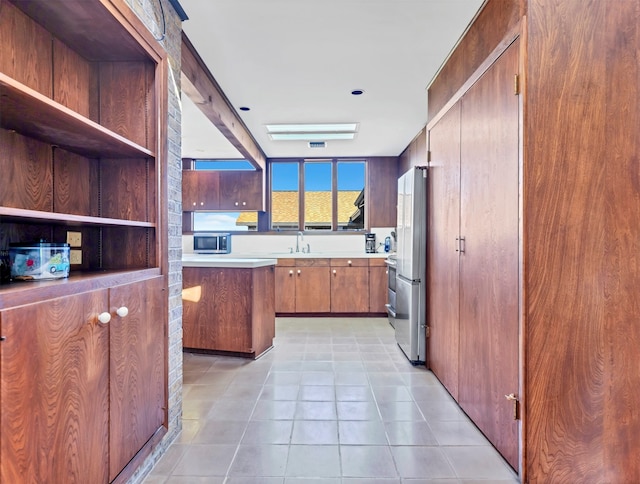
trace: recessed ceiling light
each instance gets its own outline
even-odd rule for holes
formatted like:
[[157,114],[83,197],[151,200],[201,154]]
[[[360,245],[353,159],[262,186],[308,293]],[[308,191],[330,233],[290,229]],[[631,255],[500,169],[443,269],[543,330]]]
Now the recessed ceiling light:
[[245,106],[241,106],[240,108],[239,106],[239,110],[244,111],[250,111],[250,108]]
[[364,92],[364,90],[358,89],[350,91],[352,92],[350,93],[355,96],[362,95]]
[[331,132],[335,133],[344,132],[349,132],[351,133],[357,131],[358,123],[327,123],[325,124],[273,124],[265,125],[268,133],[322,133]]

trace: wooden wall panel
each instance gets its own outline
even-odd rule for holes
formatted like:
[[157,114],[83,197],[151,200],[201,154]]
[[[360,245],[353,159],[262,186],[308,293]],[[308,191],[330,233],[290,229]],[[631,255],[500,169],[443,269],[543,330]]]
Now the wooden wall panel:
[[396,157],[367,158],[367,179],[365,197],[366,209],[365,216],[368,221],[366,225],[370,228],[373,227],[395,227],[397,222],[396,218],[398,166],[398,162]]
[[92,119],[91,114],[96,112],[95,108],[92,108],[91,103],[97,80],[95,68],[95,64],[91,64],[57,39],[53,40],[53,99],[61,104],[86,117]]
[[33,210],[48,211],[52,210],[52,191],[53,183],[51,146],[4,129],[0,129],[0,160],[15,160],[16,163],[3,163],[0,179],[0,206]]
[[55,212],[89,216],[99,216],[98,161],[89,159],[62,149],[55,149],[53,153],[53,208]]
[[525,0],[489,0],[477,18],[428,89],[428,119],[432,119],[488,56],[510,30],[517,25],[525,12]]
[[153,107],[153,84],[149,72],[151,68],[147,63],[135,62],[100,63],[99,79],[100,87],[100,124],[120,135],[134,142],[155,152],[156,148],[154,144],[155,138],[151,139],[148,125],[154,124],[146,122]]
[[457,401],[458,397],[459,313],[459,254],[456,240],[460,234],[460,102],[451,108],[447,113],[429,132],[430,146],[432,157],[429,165],[427,271],[427,320],[430,327],[430,337],[427,342],[428,366]]
[[[48,97],[52,97],[52,52],[51,45],[52,39],[51,34],[24,14],[7,0],[0,0],[0,37],[2,44],[0,51],[0,71],[16,80]],[[25,63],[21,59],[26,59]]]
[[102,230],[102,268],[107,269],[124,269],[145,268],[155,266],[155,244],[152,243],[152,229],[132,227],[104,227]]
[[640,175],[638,161],[640,124],[638,114],[640,12],[636,1],[604,2],[585,2],[578,0],[530,0],[528,20],[527,109],[526,127],[525,190],[527,361],[527,469],[530,482],[636,482],[640,481],[640,419],[637,408],[640,397],[640,334],[638,330],[640,264],[636,255],[639,251]]
[[258,356],[273,345],[273,339],[275,336],[275,275],[274,266],[270,266],[252,269],[253,287],[251,304],[252,326],[252,347],[256,356]]
[[111,218],[141,221],[149,221],[149,194],[148,190],[149,184],[147,176],[147,160],[143,159],[115,160],[106,159],[101,161],[101,216]]

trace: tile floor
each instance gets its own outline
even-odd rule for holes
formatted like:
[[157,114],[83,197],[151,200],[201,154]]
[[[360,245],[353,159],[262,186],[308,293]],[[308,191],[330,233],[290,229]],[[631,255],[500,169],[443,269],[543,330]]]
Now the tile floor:
[[518,483],[517,476],[458,407],[433,375],[422,367],[412,367],[395,343],[393,330],[384,318],[277,318],[274,348],[257,360],[184,353],[183,431],[143,483],[148,484],[319,484]]

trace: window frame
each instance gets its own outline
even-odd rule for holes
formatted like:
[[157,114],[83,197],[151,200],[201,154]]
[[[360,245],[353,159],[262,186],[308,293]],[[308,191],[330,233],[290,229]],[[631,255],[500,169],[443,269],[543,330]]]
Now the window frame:
[[[368,167],[368,163],[366,158],[356,157],[358,158],[311,158],[271,159],[267,160],[268,190],[268,194],[269,230],[275,232],[292,232],[301,231],[316,234],[324,234],[337,233],[341,234],[358,233],[368,230],[368,221],[365,216],[363,228],[359,229],[343,230],[339,230],[338,223],[338,163],[362,163],[364,168],[364,185],[363,189],[365,194],[364,211],[367,212],[368,199],[367,195]],[[304,219],[305,215],[305,164],[309,163],[331,163],[331,185],[332,213],[331,230],[321,230],[305,231]],[[272,166],[279,163],[298,163],[298,228],[294,229],[283,229],[273,228],[272,177]]]

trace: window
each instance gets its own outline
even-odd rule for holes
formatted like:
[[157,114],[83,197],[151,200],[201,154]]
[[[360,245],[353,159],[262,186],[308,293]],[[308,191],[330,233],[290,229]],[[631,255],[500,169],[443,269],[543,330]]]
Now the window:
[[299,230],[302,226],[305,231],[330,231],[361,230],[365,229],[364,222],[365,162],[360,160],[298,160],[294,161],[270,161],[271,185],[271,230]]
[[[242,211],[230,212],[218,210],[210,210],[206,211],[197,211],[193,213],[192,226],[194,232],[218,232],[241,231],[257,231],[258,217],[258,213],[254,211]],[[256,168],[247,160],[241,159],[229,160],[231,159],[197,159],[193,161],[193,170],[208,171],[255,171]]]

